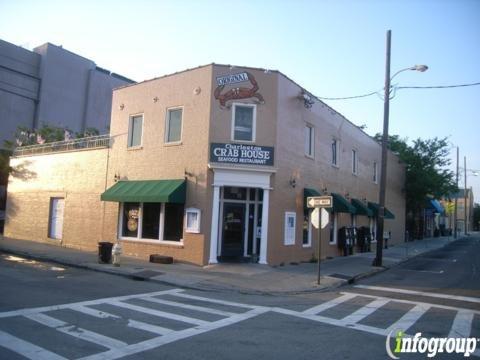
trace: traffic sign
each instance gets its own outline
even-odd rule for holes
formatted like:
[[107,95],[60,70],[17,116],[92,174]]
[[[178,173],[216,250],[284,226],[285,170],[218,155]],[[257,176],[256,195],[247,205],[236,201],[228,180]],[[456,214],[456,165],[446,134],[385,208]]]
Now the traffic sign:
[[318,196],[314,197],[307,197],[307,207],[310,208],[331,208],[333,205],[333,200],[332,196]]

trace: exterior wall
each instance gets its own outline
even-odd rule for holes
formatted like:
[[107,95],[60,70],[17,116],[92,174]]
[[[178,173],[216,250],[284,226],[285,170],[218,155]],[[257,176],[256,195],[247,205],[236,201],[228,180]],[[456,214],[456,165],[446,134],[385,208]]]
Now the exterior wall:
[[[89,250],[96,250],[98,241],[102,241],[102,229],[103,205],[100,201],[100,195],[105,189],[105,178],[108,149],[93,150],[53,154],[37,156],[11,158],[11,165],[15,169],[9,180],[5,228],[5,236],[22,239],[44,242],[57,243],[63,246]],[[63,197],[65,201],[63,232],[63,237],[61,241],[49,238],[50,197]]]
[[0,122],[1,126],[0,137],[0,148],[2,148],[5,140],[11,140],[18,126],[34,127],[34,120],[36,103],[38,100],[38,92],[40,83],[39,72],[40,56],[34,53],[4,41],[0,40]]
[[[207,178],[208,146],[212,71],[210,67],[205,67],[192,71],[188,71],[116,90],[113,97],[111,131],[113,141],[107,179],[107,188],[114,184],[114,177],[117,173],[122,180],[179,179],[187,178],[187,191],[185,208],[192,207],[201,209],[201,234],[184,233],[183,245],[149,244],[124,240],[123,247],[126,253],[146,258],[153,253],[173,256],[177,260],[200,264],[205,264],[207,254],[205,250],[210,229],[210,217],[208,216],[211,200],[207,199]],[[172,107],[183,107],[182,130],[182,139],[180,144],[164,144],[167,109]],[[133,149],[127,149],[128,128],[130,115],[144,114],[142,147]],[[118,218],[118,204],[111,203],[106,206],[107,213],[105,237],[112,241],[116,238]],[[194,90],[199,89],[198,95]]]

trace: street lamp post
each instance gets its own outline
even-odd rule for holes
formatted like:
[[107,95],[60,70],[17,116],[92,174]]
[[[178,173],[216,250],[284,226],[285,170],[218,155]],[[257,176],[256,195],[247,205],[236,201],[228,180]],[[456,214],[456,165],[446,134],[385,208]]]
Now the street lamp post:
[[395,76],[404,71],[411,70],[423,72],[427,70],[429,66],[423,65],[417,65],[399,70],[391,78],[390,75],[391,39],[391,30],[388,30],[386,36],[386,64],[385,77],[384,100],[384,108],[383,131],[381,149],[381,171],[380,178],[379,201],[378,217],[377,224],[377,239],[376,256],[372,264],[374,266],[382,267],[383,247],[383,237],[384,227],[385,207],[386,187],[387,165],[388,134],[389,118],[389,104],[391,88],[391,81]]

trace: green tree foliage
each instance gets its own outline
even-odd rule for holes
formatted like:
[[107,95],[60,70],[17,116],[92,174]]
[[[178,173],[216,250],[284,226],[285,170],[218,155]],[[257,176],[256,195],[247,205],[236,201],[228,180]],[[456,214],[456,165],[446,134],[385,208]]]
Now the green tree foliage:
[[[407,139],[401,138],[397,135],[389,136],[388,146],[391,151],[397,154],[406,167],[406,179],[405,184],[407,208],[407,212],[411,211],[415,213],[422,209],[425,203],[425,199],[429,196],[439,199],[459,190],[455,184],[453,171],[446,169],[450,164],[449,153],[449,147],[447,138],[435,138],[426,140],[420,139],[414,140],[411,146],[407,143]],[[377,134],[374,138],[381,143],[381,135]]]
[[473,226],[475,231],[479,231],[480,227],[480,204],[476,203],[474,204],[473,215]]

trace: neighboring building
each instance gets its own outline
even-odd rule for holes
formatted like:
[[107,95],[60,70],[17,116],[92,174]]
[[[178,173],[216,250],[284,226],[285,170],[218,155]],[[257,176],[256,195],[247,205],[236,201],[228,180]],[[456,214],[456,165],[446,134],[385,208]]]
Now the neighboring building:
[[[50,148],[46,146],[18,149],[11,161],[13,166],[27,171],[26,176],[10,177],[5,236],[54,243],[64,246],[95,250],[99,241],[121,241],[125,253],[145,258],[152,254],[172,255],[176,260],[202,265],[230,259],[248,259],[269,265],[311,260],[317,253],[316,217],[306,207],[306,196],[332,194],[334,202],[329,225],[323,230],[322,258],[344,254],[339,245],[345,243],[344,227],[356,227],[369,235],[375,232],[381,153],[379,144],[340,114],[317,99],[280,72],[211,64],[114,90],[109,144],[86,139],[79,143]],[[390,244],[404,241],[405,226],[404,165],[389,151],[387,173],[387,218],[384,231],[391,235]]]
[[12,140],[18,126],[24,126],[30,128],[38,128],[45,124],[67,128],[72,131],[82,133],[87,128],[92,127],[98,129],[101,134],[107,133],[109,129],[112,92],[113,88],[123,85],[133,83],[133,81],[104,69],[100,68],[92,61],[55,45],[47,43],[37,47],[30,51],[0,39],[0,148],[3,148],[5,140]]
[[[455,206],[455,197],[457,200],[457,230],[459,234],[464,233],[465,231],[465,221],[466,219],[467,232],[473,231],[474,227],[473,217],[474,211],[474,197],[473,193],[472,188],[467,188],[465,193],[465,189],[461,188],[458,193],[450,195],[449,199],[442,201],[447,210],[447,228],[454,230]],[[465,194],[467,196],[466,207],[465,204]]]

